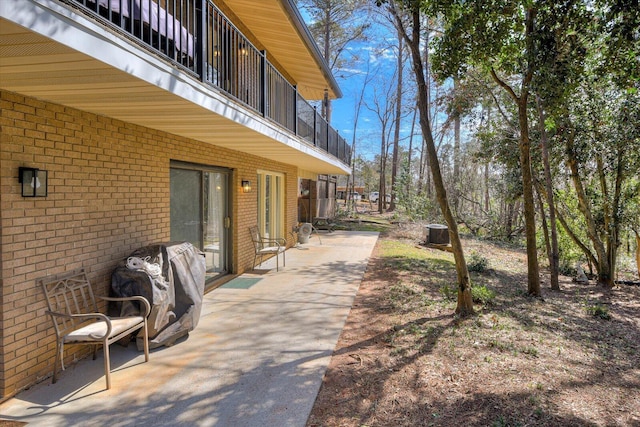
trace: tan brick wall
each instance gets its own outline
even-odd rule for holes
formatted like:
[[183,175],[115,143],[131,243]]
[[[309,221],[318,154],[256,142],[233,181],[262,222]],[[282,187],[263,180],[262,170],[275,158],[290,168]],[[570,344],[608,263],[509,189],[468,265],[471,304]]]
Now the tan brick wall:
[[[158,131],[22,96],[11,92],[0,91],[0,189],[1,209],[0,213],[2,254],[0,261],[1,275],[0,397],[7,397],[51,374],[55,345],[49,318],[44,315],[45,304],[43,296],[34,283],[37,278],[85,267],[99,295],[107,294],[112,270],[116,263],[138,247],[170,240],[169,161],[176,160],[233,169],[232,225],[233,265],[237,273],[251,267],[253,251],[247,228],[256,223],[256,192],[242,193],[239,182],[246,178],[256,183],[256,170],[263,169],[286,174],[286,231],[296,223],[297,169],[292,166],[179,137]],[[45,198],[22,198],[17,178],[19,166],[31,166],[49,170],[49,195]],[[69,346],[64,360],[70,361],[79,356],[77,347]]]

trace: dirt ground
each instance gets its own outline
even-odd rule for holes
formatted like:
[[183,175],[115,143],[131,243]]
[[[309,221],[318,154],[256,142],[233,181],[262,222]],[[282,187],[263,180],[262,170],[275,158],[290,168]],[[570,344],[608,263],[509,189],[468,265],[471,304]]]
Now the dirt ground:
[[472,274],[472,283],[496,293],[486,304],[476,303],[477,315],[464,318],[455,317],[455,273],[452,254],[419,246],[421,227],[404,226],[384,234],[379,240],[325,377],[307,426],[640,426],[640,287],[623,285],[608,292],[596,286],[573,283],[571,278],[561,277],[561,292],[551,292],[548,279],[543,278],[543,299],[526,296],[526,254],[521,250],[475,240],[464,240],[465,253],[475,252],[489,260],[488,271]]

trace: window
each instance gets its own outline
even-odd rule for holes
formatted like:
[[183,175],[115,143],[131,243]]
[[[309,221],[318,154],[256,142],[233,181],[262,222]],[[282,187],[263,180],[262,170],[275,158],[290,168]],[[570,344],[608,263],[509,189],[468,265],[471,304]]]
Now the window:
[[258,189],[257,193],[258,201],[258,226],[261,233],[264,237],[275,238],[286,238],[284,227],[285,198],[284,195],[284,175],[278,173],[262,171],[258,171],[257,179],[258,183]]
[[171,241],[188,241],[205,253],[207,276],[208,280],[230,271],[229,206],[229,181],[230,171],[226,169],[191,165],[172,161],[170,179],[170,205]]

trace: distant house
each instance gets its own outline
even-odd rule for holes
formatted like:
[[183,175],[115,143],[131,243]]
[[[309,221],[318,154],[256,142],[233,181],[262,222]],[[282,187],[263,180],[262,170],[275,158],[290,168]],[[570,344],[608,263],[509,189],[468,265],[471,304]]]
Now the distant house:
[[[346,199],[348,194],[347,188],[343,186],[338,186],[337,189],[337,199]],[[349,191],[353,192],[358,193],[361,198],[366,197],[365,192],[364,186],[354,186],[353,188],[349,187]]]
[[[112,271],[117,262],[137,248],[158,242],[189,241],[206,253],[209,288],[214,288],[222,276],[251,269],[254,255],[248,228],[256,223],[265,236],[282,237],[294,244],[291,231],[303,215],[312,216],[333,209],[336,175],[349,174],[350,147],[307,101],[341,97],[341,92],[291,0],[1,0],[0,7],[1,56],[0,61],[1,262],[0,401],[51,374],[55,347],[37,278],[80,268],[86,268],[98,294],[107,295]],[[70,345],[64,359],[75,360],[80,350]],[[304,206],[303,189],[315,189]],[[37,197],[23,197],[22,189],[36,192]],[[26,182],[19,182],[18,174],[25,173]]]

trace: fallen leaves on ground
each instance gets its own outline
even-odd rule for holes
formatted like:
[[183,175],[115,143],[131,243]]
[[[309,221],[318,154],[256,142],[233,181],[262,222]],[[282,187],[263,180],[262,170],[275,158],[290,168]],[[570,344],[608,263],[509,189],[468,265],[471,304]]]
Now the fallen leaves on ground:
[[455,273],[452,254],[417,246],[421,231],[405,227],[384,234],[379,240],[335,351],[307,427],[355,426],[640,426],[640,286],[621,286],[609,291],[596,286],[573,283],[569,277],[561,277],[561,292],[550,291],[548,277],[543,277],[543,299],[527,297],[526,254],[517,248],[471,239],[464,240],[465,253],[475,251],[489,260],[489,270],[472,274],[472,283],[496,293],[487,305],[476,304],[477,315],[464,318],[455,317]]

